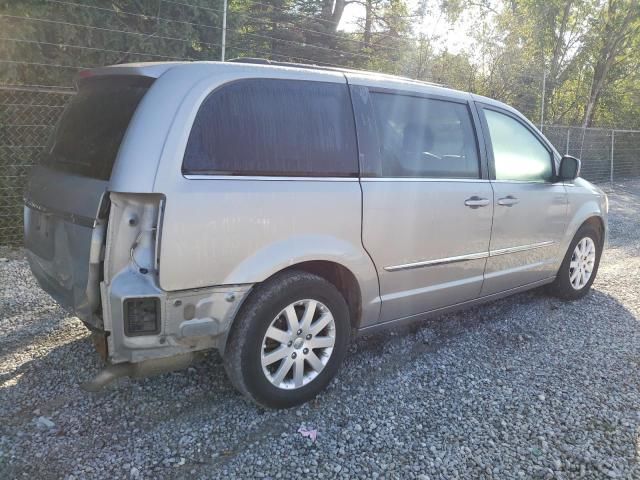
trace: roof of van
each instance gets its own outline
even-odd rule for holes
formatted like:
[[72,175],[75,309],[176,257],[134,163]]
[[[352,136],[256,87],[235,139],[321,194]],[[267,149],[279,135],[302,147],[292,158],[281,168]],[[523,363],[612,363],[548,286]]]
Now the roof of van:
[[513,108],[499,101],[478,95],[454,89],[441,85],[388,74],[361,70],[313,65],[270,61],[272,60],[249,58],[238,58],[226,62],[214,61],[188,61],[128,63],[95,68],[81,71],[79,75],[80,79],[96,76],[109,75],[131,75],[158,78],[169,70],[210,67],[213,73],[221,68],[231,68],[258,70],[270,69],[287,70],[299,73],[309,71],[346,74],[373,82],[379,86],[387,86],[391,88],[411,87],[412,90],[422,87],[456,97],[470,97],[481,102],[497,105],[515,112]]
[[173,68],[197,65],[211,65],[216,67],[240,64],[245,66],[250,65],[262,68],[295,69],[325,71],[356,74],[425,85],[442,86],[436,83],[417,80],[405,77],[376,72],[346,68],[288,62],[281,62],[258,58],[247,58],[241,57],[224,62],[216,61],[188,61],[128,63],[90,69],[84,71],[86,75],[110,75],[114,74],[141,75],[152,77],[158,77],[168,70]]

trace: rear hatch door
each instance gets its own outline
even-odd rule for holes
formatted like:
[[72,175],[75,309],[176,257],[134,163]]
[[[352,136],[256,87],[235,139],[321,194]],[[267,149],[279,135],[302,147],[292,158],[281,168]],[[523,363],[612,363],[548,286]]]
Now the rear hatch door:
[[85,321],[95,324],[94,313],[99,309],[99,284],[101,273],[101,258],[108,207],[108,189],[110,176],[122,141],[135,110],[153,80],[146,77],[118,76],[90,77],[79,82],[79,90],[65,110],[41,164],[32,170],[25,194],[25,245],[32,270],[41,286],[64,306],[72,310]]

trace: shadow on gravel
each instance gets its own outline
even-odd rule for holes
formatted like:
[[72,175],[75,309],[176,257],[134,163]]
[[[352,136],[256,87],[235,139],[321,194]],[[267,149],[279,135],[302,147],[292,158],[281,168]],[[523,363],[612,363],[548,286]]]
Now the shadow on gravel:
[[[346,362],[358,362],[360,357],[377,357],[385,355],[402,343],[402,347],[409,347],[409,351],[399,359],[390,355],[388,361],[396,368],[400,368],[416,356],[427,356],[445,348],[455,348],[457,341],[462,337],[479,333],[495,347],[506,351],[537,340],[545,341],[540,337],[554,327],[549,323],[555,318],[562,322],[574,322],[577,327],[589,316],[589,308],[595,303],[616,317],[617,323],[640,334],[640,321],[615,298],[594,288],[586,298],[573,302],[564,302],[548,295],[544,289],[537,289],[499,300],[373,334],[358,336],[354,338]],[[89,336],[80,323],[73,326],[75,339],[52,349],[46,353],[20,365],[17,369],[0,375],[0,390],[7,399],[13,389],[20,389],[22,383],[41,384],[51,380],[52,369],[67,382],[67,386],[74,388],[100,371],[104,364],[94,349]],[[12,352],[23,349],[30,350],[38,348],[38,337],[24,335],[18,330],[2,342],[0,361],[4,361]],[[138,383],[144,383],[146,387],[159,386],[173,375],[181,375],[188,371],[184,370],[141,379],[119,380],[96,395],[115,390],[125,391],[134,387]],[[201,361],[192,366],[197,369],[210,368],[218,370],[216,377],[224,377],[220,385],[207,381],[206,387],[217,390],[234,391],[224,376],[222,361],[217,352],[211,352]],[[605,331],[590,333],[597,333],[608,341],[612,340]],[[54,335],[57,324],[52,326],[44,336]],[[78,395],[90,395],[77,387]],[[561,347],[562,338],[553,338]],[[1,387],[8,382],[10,387]]]
[[[70,320],[69,314],[65,312],[58,306],[45,308],[34,311],[29,323],[23,323],[20,327],[11,329],[9,333],[0,334],[0,364],[6,361],[8,357],[17,352],[21,352],[37,347],[38,342],[48,337],[54,335],[60,335],[60,331]],[[5,326],[1,325],[5,331],[9,329]],[[40,326],[34,329],[34,324]],[[6,319],[0,319],[3,323]]]
[[[629,309],[638,312],[638,275],[623,268],[632,255],[637,255],[638,190],[612,192],[611,239],[614,248],[591,293],[580,301],[565,303],[536,290],[403,327],[354,339],[339,377],[315,401],[288,411],[265,411],[243,400],[227,380],[219,355],[214,353],[188,369],[144,379],[123,379],[93,395],[78,388],[103,367],[81,322],[69,318],[46,298],[27,295],[29,286],[13,289],[0,308],[4,316],[0,339],[0,479],[27,476],[31,478],[117,478],[134,477],[134,467],[146,478],[251,478],[285,452],[292,460],[278,472],[291,477],[321,474],[326,478],[336,477],[335,466],[354,469],[368,479],[374,471],[382,477],[409,478],[405,465],[419,466],[433,478],[532,478],[552,475],[555,462],[561,460],[564,478],[614,476],[639,479],[636,444],[640,430],[640,318]],[[319,429],[319,441],[313,444],[296,433],[301,424]],[[43,429],[36,424],[40,416],[48,417],[55,426]],[[504,468],[487,475],[487,466]]]
[[[78,385],[99,371],[101,363],[86,335],[61,344],[0,377],[0,435],[12,439],[18,433],[35,438],[29,450],[19,451],[15,463],[6,466],[11,477],[27,473],[42,477],[44,463],[50,476],[67,476],[82,461],[109,465],[113,458],[133,460],[136,448],[144,448],[154,463],[144,467],[148,475],[177,479],[194,470],[199,474],[215,474],[250,451],[269,451],[268,444],[282,441],[281,435],[293,435],[301,422],[299,411],[307,424],[321,425],[323,435],[337,435],[354,421],[350,409],[363,416],[367,405],[393,403],[395,410],[409,407],[431,391],[414,394],[401,390],[399,378],[426,378],[425,382],[449,384],[449,376],[464,375],[465,369],[482,369],[482,374],[491,377],[502,371],[500,381],[520,392],[527,383],[543,390],[547,378],[566,373],[558,367],[580,358],[579,368],[593,368],[583,350],[607,348],[613,361],[599,366],[598,377],[620,377],[620,361],[640,365],[640,349],[636,349],[633,358],[615,358],[629,350],[629,340],[640,337],[640,321],[613,297],[596,289],[581,301],[565,303],[547,296],[539,289],[395,330],[355,339],[338,379],[316,400],[298,409],[268,413],[242,400],[226,379],[219,355],[215,354],[186,370],[144,379],[123,379],[94,395],[80,390]],[[429,419],[435,438],[449,427],[445,423],[458,421],[440,410],[442,404],[416,403],[420,415]],[[34,425],[39,415],[51,417],[56,426],[44,433]],[[589,399],[589,383],[573,380],[572,387]],[[606,329],[598,328],[598,317],[604,312],[616,321]],[[444,358],[459,370],[440,369]],[[536,377],[518,373],[519,369],[536,369]],[[462,471],[481,473],[482,469],[461,465]],[[459,398],[452,398],[444,402],[456,410]],[[49,392],[46,398],[36,396],[39,391]],[[373,437],[373,433],[361,432],[363,438]],[[332,412],[330,422],[326,416],[326,407]],[[546,352],[544,356],[533,355],[537,350]],[[37,460],[31,455],[37,452],[43,453]],[[387,398],[390,391],[395,391],[395,398]],[[454,386],[446,394],[456,395]],[[598,422],[588,428],[601,429]]]
[[[513,306],[522,307],[529,305],[543,305],[552,309],[558,308],[563,302],[548,295],[544,288],[537,289],[461,310],[451,313],[441,315],[400,327],[394,328],[371,335],[364,335],[358,338],[358,350],[372,352],[379,348],[383,348],[390,340],[396,337],[411,339],[416,336],[422,337],[422,343],[431,345],[427,350],[434,351],[447,345],[452,340],[461,335],[469,334],[475,330],[483,328],[487,323],[504,321],[513,309]],[[591,291],[592,295],[600,293]]]
[[[607,329],[599,330],[594,306],[605,311],[607,316],[614,318],[618,327],[640,338],[640,320],[613,296],[594,288],[583,300],[566,302],[552,296],[543,287],[534,290],[429,319],[399,328],[359,337],[353,342],[347,362],[357,363],[359,358],[369,356],[384,358],[371,378],[363,377],[362,382],[368,384],[374,383],[381,377],[390,377],[402,371],[405,366],[418,359],[427,360],[443,349],[449,349],[455,356],[457,344],[472,336],[479,346],[491,349],[493,356],[500,357],[522,352],[533,345],[553,344],[554,350],[561,351],[584,337],[585,349],[591,343],[608,345],[612,351],[618,351],[615,340]],[[387,355],[395,351],[401,351],[401,355]],[[567,336],[568,329],[572,336]]]

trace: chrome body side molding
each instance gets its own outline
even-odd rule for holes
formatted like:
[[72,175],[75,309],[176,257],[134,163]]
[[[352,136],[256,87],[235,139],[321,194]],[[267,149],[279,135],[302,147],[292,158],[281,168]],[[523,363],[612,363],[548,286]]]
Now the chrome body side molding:
[[533,244],[524,245],[494,250],[451,257],[416,262],[391,266],[384,267],[384,270],[391,272],[431,266],[441,265],[465,261],[485,258],[537,249],[553,245],[555,241],[546,241]]
[[532,250],[549,246],[553,245],[556,242],[552,241],[546,241],[537,243],[513,247],[499,249],[495,250],[491,250],[489,256],[495,256],[525,251]]
[[411,263],[392,266],[384,267],[384,270],[391,272],[395,271],[432,266],[441,265],[471,260],[486,258],[489,256],[489,252],[482,252],[478,253],[475,253],[458,256],[444,258]]

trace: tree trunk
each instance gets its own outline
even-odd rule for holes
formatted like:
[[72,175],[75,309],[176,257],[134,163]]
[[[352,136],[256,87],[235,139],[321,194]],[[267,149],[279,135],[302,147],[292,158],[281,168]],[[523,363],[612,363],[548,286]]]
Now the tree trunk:
[[321,12],[322,18],[327,25],[326,29],[332,33],[336,33],[339,24],[343,14],[345,6],[345,0],[324,0]]
[[371,43],[372,26],[373,10],[373,0],[366,0],[365,9],[365,20],[363,37],[364,43],[364,48],[368,48]]
[[594,71],[594,75],[590,93],[585,109],[583,121],[583,127],[590,127],[593,121],[596,106],[601,94],[608,73],[614,61],[617,52],[609,51],[604,58],[602,57],[596,64]]
[[632,30],[631,26],[632,22],[636,17],[636,11],[638,7],[638,0],[632,0],[619,26],[615,25],[617,18],[616,18],[619,5],[616,0],[609,0],[604,20],[605,24],[602,33],[603,42],[601,47],[598,52],[597,61],[594,67],[594,74],[589,96],[585,109],[582,125],[587,128],[592,125],[596,107],[611,68],[617,56],[626,49],[626,42],[629,37]]

